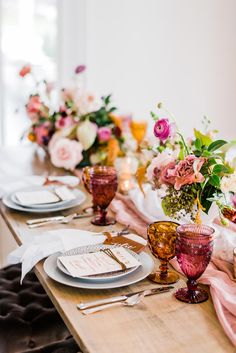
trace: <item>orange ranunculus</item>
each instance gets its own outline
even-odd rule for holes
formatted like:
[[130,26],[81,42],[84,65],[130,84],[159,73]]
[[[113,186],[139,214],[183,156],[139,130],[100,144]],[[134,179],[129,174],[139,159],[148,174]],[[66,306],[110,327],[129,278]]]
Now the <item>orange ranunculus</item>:
[[118,141],[114,138],[113,138],[108,141],[108,146],[107,163],[105,164],[110,165],[114,165],[114,163],[120,152],[120,149]]
[[21,69],[19,73],[20,76],[23,77],[24,77],[31,72],[31,66],[29,65],[24,65]]
[[28,138],[31,142],[35,142],[36,141],[36,137],[34,133],[30,132],[29,131]]

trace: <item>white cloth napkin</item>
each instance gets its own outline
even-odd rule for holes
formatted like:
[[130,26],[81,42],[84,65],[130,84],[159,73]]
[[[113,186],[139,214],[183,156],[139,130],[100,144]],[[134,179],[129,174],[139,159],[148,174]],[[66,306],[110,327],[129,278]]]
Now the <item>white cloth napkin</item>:
[[[3,175],[5,176],[0,176],[0,198],[2,198],[4,194],[5,194],[28,187],[33,186],[42,186],[45,181],[46,177],[33,175],[33,176],[15,177],[9,176]],[[59,181],[69,186],[74,187],[79,184],[79,178],[74,176],[49,176],[48,179],[51,180]]]
[[[42,259],[54,253],[67,251],[74,248],[87,245],[103,243],[106,238],[103,234],[95,233],[88,231],[76,229],[60,229],[62,230],[46,231],[40,235],[34,236],[29,240],[8,255],[8,264],[22,263],[21,283],[28,272]],[[146,245],[146,241],[142,238],[134,234],[130,234],[125,236],[145,245]]]

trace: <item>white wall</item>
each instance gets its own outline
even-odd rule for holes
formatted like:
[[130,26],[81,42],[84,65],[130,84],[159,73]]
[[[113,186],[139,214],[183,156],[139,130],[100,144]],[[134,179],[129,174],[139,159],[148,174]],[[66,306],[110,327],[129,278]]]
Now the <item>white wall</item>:
[[207,115],[211,118],[213,127],[220,129],[224,137],[236,138],[235,118],[236,110],[236,0],[86,0],[86,55],[88,68],[87,79],[88,87],[100,94],[113,92],[115,101],[123,112],[133,112],[135,117],[141,119],[149,117],[149,111],[154,110],[157,102],[162,101],[175,115],[180,127],[189,134],[194,126],[199,127],[203,115]]

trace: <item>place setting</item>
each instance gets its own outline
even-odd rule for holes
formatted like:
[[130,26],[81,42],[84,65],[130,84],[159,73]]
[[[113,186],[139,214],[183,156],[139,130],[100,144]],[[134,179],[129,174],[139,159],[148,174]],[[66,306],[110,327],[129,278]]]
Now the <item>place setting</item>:
[[[77,188],[80,180],[76,177],[70,176],[50,178],[50,177],[45,178],[34,176],[27,179],[22,183],[23,187],[7,193],[3,195],[2,202],[9,208],[18,211],[30,213],[41,213],[58,212],[72,208],[81,205],[86,199],[85,194]],[[31,186],[26,186],[27,184]]]

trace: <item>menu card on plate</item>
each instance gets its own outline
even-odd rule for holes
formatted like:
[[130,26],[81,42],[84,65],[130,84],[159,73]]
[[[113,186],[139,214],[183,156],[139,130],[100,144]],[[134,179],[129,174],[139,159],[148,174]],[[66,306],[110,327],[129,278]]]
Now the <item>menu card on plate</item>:
[[15,196],[19,202],[25,205],[32,205],[43,204],[59,202],[61,200],[60,199],[57,195],[52,192],[48,190],[37,190],[33,191],[20,191],[15,193]]
[[72,200],[76,198],[76,196],[74,194],[68,187],[64,186],[59,186],[61,187],[56,187],[54,190],[56,194],[61,200],[66,201]]
[[[64,266],[70,274],[74,277],[80,277],[108,273],[121,270],[121,265],[102,251],[98,251],[96,252],[76,255],[68,256],[60,256],[59,259]],[[142,264],[123,247],[111,248],[114,255],[122,262],[126,265],[127,269],[141,265]]]

